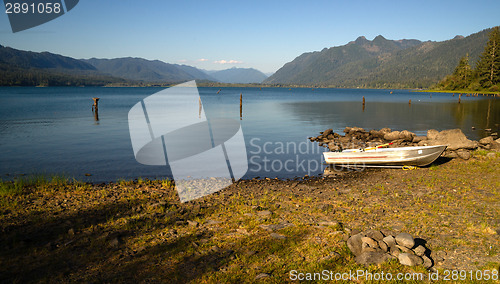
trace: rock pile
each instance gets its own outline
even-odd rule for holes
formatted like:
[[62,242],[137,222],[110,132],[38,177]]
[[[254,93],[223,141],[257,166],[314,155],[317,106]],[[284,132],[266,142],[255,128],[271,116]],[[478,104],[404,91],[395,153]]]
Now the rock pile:
[[314,137],[309,137],[310,142],[319,142],[320,146],[327,147],[332,151],[340,151],[344,149],[350,149],[374,147],[384,144],[393,143],[388,147],[419,146],[446,145],[448,146],[443,156],[451,158],[461,158],[466,160],[470,158],[470,151],[480,148],[491,150],[500,150],[500,139],[496,139],[499,134],[495,133],[478,141],[469,140],[460,129],[455,129],[439,131],[432,129],[427,131],[427,136],[418,136],[414,133],[407,130],[399,131],[393,131],[389,128],[383,128],[379,130],[373,130],[367,131],[362,128],[356,127],[346,127],[344,130],[345,135],[341,135],[330,129],[320,132],[321,135]]
[[425,247],[425,241],[421,239],[414,239],[409,233],[402,233],[396,234],[387,231],[369,230],[351,236],[347,241],[347,245],[351,251],[356,257],[356,262],[363,265],[378,264],[382,263],[390,259],[398,259],[401,264],[409,266],[423,265],[424,267],[429,268],[433,266],[433,262],[430,256],[430,250]]

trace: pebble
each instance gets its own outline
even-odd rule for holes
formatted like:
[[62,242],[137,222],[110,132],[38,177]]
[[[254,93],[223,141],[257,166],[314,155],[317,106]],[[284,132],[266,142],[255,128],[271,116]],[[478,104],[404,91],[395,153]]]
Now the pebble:
[[187,220],[188,225],[195,227],[198,227],[199,223],[196,221]]

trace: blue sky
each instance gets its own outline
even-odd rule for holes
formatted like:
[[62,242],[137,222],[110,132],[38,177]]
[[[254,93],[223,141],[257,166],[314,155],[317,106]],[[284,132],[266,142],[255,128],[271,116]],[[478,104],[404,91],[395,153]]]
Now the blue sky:
[[77,58],[111,58],[131,56],[189,65],[211,70],[235,67],[251,67],[266,72],[273,72],[302,53],[345,44],[362,35],[371,40],[380,34],[389,39],[415,38],[421,40],[441,41],[452,38],[456,35],[468,35],[500,24],[500,0],[484,1],[422,1],[321,1],[317,0],[305,1],[237,1],[181,1],[81,0],[79,4],[67,14],[41,26],[13,34],[4,9],[0,19],[0,44],[23,50],[47,51]]

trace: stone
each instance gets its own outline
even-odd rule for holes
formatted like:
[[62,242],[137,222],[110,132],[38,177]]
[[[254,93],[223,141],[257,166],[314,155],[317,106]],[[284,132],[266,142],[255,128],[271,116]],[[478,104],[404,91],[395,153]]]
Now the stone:
[[396,243],[407,248],[412,249],[415,244],[413,237],[410,234],[406,233],[399,233],[396,237]]
[[460,129],[451,129],[449,130],[444,130],[440,132],[432,139],[429,136],[429,132],[428,130],[429,145],[447,145],[447,150],[451,151],[461,149],[474,149],[478,147],[478,142],[469,140]]
[[394,131],[389,133],[388,133],[384,135],[384,139],[386,140],[391,141],[399,139],[400,133],[400,131]]
[[254,279],[255,280],[256,280],[262,279],[270,277],[270,275],[266,273],[261,273],[257,275]]
[[326,137],[331,134],[333,133],[333,129],[328,129],[324,131],[322,135],[325,137]]
[[490,150],[496,150],[496,151],[500,150],[500,142],[495,141],[491,143],[490,146]]
[[196,221],[187,220],[188,225],[194,227],[198,227],[199,223]]
[[377,248],[378,246],[378,242],[375,240],[369,237],[362,237],[361,239],[363,244],[362,245],[366,243],[369,247],[373,248]]
[[393,247],[389,247],[389,252],[392,256],[397,257],[398,257],[401,252],[396,246],[391,246]]
[[396,247],[401,251],[405,253],[415,254],[414,253],[410,248],[405,247],[401,245],[395,245],[395,247]]
[[425,268],[429,268],[433,266],[433,264],[432,260],[428,257],[424,255],[420,257],[423,259],[423,265]]
[[479,143],[483,145],[487,145],[492,143],[494,142],[494,138],[492,136],[488,136],[488,137],[483,138],[479,140]]
[[385,134],[392,132],[393,131],[389,128],[383,128],[379,131],[382,132]]
[[286,239],[286,236],[276,233],[271,233],[270,236],[274,239],[280,239],[278,240]]
[[385,237],[384,236],[383,240],[387,245],[388,247],[392,247],[396,245],[396,241],[394,237],[390,235]]
[[377,241],[379,241],[383,240],[384,236],[382,232],[377,230],[369,230],[365,232],[365,234],[366,236],[371,238]]
[[412,142],[414,137],[416,136],[415,134],[407,130],[402,130],[399,135],[399,139],[403,139],[405,141]]
[[339,224],[338,222],[334,221],[322,221],[318,222],[318,225],[323,226],[338,226]]
[[383,252],[387,252],[389,251],[389,247],[387,245],[384,241],[378,241],[378,244],[381,249]]
[[460,158],[464,160],[469,160],[471,158],[471,154],[468,150],[462,149],[460,149],[456,151],[456,155]]
[[341,149],[339,145],[337,143],[333,142],[329,142],[328,145],[328,149],[333,152],[338,151],[342,150]]
[[412,141],[413,143],[417,143],[427,140],[427,137],[425,136],[414,136]]
[[376,264],[380,264],[393,257],[385,253],[381,252],[363,252],[363,253],[355,257],[356,263],[364,265]]
[[207,220],[205,224],[208,225],[214,225],[222,223],[220,222],[222,221],[212,220]]
[[359,233],[350,237],[347,242],[347,245],[348,247],[355,256],[357,256],[361,254],[362,246],[362,237],[364,236]]
[[407,253],[400,253],[398,257],[399,262],[403,265],[410,266],[414,266],[423,264],[423,259],[416,255],[411,254]]
[[427,131],[427,138],[428,140],[432,140],[436,139],[439,133],[440,132],[434,129],[431,129]]
[[257,215],[261,217],[267,217],[271,215],[272,213],[272,212],[268,210],[265,210],[257,212]]
[[73,228],[70,228],[68,231],[68,235],[71,237],[73,237],[75,234],[75,232]]
[[495,158],[496,156],[496,154],[492,152],[491,153],[487,153],[486,156],[488,158]]
[[423,256],[425,254],[426,248],[424,246],[420,245],[417,246],[417,247],[413,249],[414,253],[418,256]]

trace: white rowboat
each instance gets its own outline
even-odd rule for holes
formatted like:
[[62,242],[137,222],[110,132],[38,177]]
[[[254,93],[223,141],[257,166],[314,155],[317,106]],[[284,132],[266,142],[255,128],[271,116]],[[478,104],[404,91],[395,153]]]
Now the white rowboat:
[[411,147],[389,148],[378,148],[370,150],[348,149],[341,152],[323,152],[326,164],[343,166],[347,167],[354,166],[372,165],[395,166],[425,166],[430,164],[433,162],[443,153],[447,146],[443,145],[439,145],[435,146],[421,146]]

